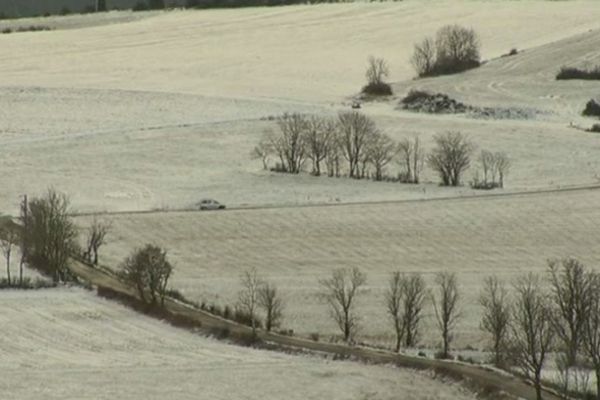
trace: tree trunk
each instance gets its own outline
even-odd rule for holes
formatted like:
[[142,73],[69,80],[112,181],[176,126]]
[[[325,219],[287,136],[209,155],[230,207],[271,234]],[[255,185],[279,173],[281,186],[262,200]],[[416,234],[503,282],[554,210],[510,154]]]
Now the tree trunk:
[[541,379],[541,375],[539,371],[536,371],[534,381],[534,385],[536,393],[536,399],[539,400],[543,400],[542,394]]
[[443,353],[444,359],[447,359],[449,355],[449,349],[448,336],[448,332],[446,327],[444,327],[443,336]]
[[497,367],[499,366],[501,362],[500,358],[500,343],[497,339],[494,344],[494,356],[495,364]]
[[400,351],[401,343],[403,338],[403,334],[400,326],[398,321],[395,321],[396,337],[396,342],[395,351],[398,353]]
[[7,252],[6,257],[7,278],[7,282],[10,287],[11,285],[11,281],[10,266],[10,262],[11,252],[10,247]]
[[25,257],[21,256],[19,268],[19,285],[22,285],[23,283],[23,270],[24,258]]
[[600,364],[597,364],[595,370],[596,368],[596,399],[599,400],[600,400]]

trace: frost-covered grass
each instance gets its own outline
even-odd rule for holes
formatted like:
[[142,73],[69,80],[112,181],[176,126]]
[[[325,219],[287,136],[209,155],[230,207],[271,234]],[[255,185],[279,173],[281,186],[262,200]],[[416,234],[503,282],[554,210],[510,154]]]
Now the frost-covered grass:
[[431,379],[424,373],[390,367],[368,366],[353,362],[333,361],[311,356],[295,356],[234,346],[182,330],[138,314],[126,308],[79,289],[55,289],[30,292],[0,291],[0,323],[3,328],[0,337],[0,383],[3,398],[24,400],[43,399],[130,399],[134,400],[189,399],[307,399],[357,400],[366,398],[395,399],[401,394],[403,398],[420,399],[471,399],[475,397],[456,385]]
[[[523,272],[546,272],[546,260],[555,257],[575,256],[594,269],[600,256],[596,240],[596,222],[600,216],[596,205],[600,200],[600,191],[590,191],[518,197],[350,206],[237,211],[115,216],[109,245],[101,251],[101,261],[116,268],[132,249],[147,243],[156,243],[167,248],[175,267],[172,285],[194,300],[230,304],[236,301],[240,275],[244,269],[256,268],[260,274],[278,285],[286,301],[284,325],[302,336],[319,331],[323,339],[338,333],[325,306],[318,300],[319,280],[330,275],[334,268],[359,267],[368,275],[368,289],[358,301],[362,322],[360,340],[393,345],[393,329],[386,314],[383,292],[390,274],[394,270],[423,273],[430,285],[437,271],[456,271],[460,285],[462,317],[458,324],[455,340],[456,347],[473,346],[482,350],[488,344],[479,328],[480,311],[477,300],[483,278],[495,273],[509,285]],[[438,346],[439,336],[429,303],[423,329],[423,345]],[[88,224],[88,219],[78,219],[80,225]]]
[[[50,185],[69,194],[78,210],[120,210],[184,207],[203,197],[214,197],[228,205],[366,201],[459,194],[435,187],[437,179],[429,170],[423,177],[434,184],[419,187],[264,174],[259,160],[251,160],[249,154],[264,130],[275,129],[275,123],[259,119],[290,111],[332,114],[350,108],[347,97],[357,92],[364,83],[365,62],[370,54],[386,58],[392,69],[391,79],[399,96],[411,86],[423,86],[438,91],[447,91],[461,101],[475,105],[518,105],[523,103],[556,113],[535,121],[490,121],[465,118],[416,115],[395,110],[396,102],[364,105],[362,111],[374,117],[385,132],[397,139],[418,134],[427,147],[435,133],[451,129],[466,132],[482,148],[505,151],[513,158],[513,169],[506,182],[509,189],[594,182],[600,171],[597,137],[568,128],[568,122],[580,113],[579,96],[597,94],[597,86],[577,87],[550,79],[557,54],[573,63],[596,59],[595,33],[572,37],[600,26],[593,10],[600,9],[600,2],[581,0],[566,2],[502,2],[437,0],[433,3],[412,0],[400,2],[335,4],[227,10],[189,10],[133,15],[127,12],[30,20],[28,24],[44,24],[76,28],[0,36],[7,58],[0,65],[0,143],[2,147],[0,211],[15,213],[21,193],[37,194]],[[527,51],[488,64],[471,73],[445,78],[404,82],[414,76],[409,63],[413,43],[448,22],[472,26],[481,34],[483,57],[489,60],[516,46]],[[391,165],[388,172],[395,176],[399,167]]]

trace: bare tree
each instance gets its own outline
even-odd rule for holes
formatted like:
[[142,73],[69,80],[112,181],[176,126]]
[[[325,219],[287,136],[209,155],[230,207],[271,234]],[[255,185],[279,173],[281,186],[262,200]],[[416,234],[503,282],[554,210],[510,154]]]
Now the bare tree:
[[405,296],[404,290],[406,286],[405,282],[405,278],[401,272],[397,271],[391,275],[389,282],[389,287],[385,293],[385,300],[387,311],[393,323],[396,336],[395,352],[399,352],[405,332],[402,303]]
[[403,171],[403,180],[407,183],[420,183],[420,174],[424,165],[425,155],[420,143],[418,136],[415,136],[413,141],[405,138],[399,142],[398,147],[399,160],[398,161]]
[[321,175],[321,162],[324,161],[330,152],[330,147],[334,146],[335,127],[335,123],[333,120],[316,116],[313,116],[308,119],[307,126],[306,140],[307,150],[307,156],[312,162],[312,174],[316,176]]
[[[478,161],[480,162],[484,175],[483,179],[485,184],[488,184],[488,180],[491,176],[490,175],[494,174],[495,166],[495,159],[494,154],[486,150],[482,150],[479,156]],[[493,179],[491,183],[495,183],[495,179]]]
[[55,282],[65,281],[73,277],[68,268],[68,262],[72,254],[76,253],[76,246],[77,230],[69,214],[69,200],[67,196],[50,189],[44,197],[36,198],[29,202],[26,209],[22,209],[21,219],[24,223],[22,246],[21,253],[26,255],[26,261],[28,265],[47,275],[52,277]]
[[591,283],[593,287],[590,303],[589,315],[584,322],[583,347],[585,354],[588,358],[593,366],[596,379],[596,398],[600,400],[600,274],[594,272],[591,275]]
[[439,175],[444,186],[459,186],[461,182],[461,177],[464,171],[469,167],[472,154],[474,147],[470,140],[464,136],[459,132],[448,132],[444,134],[437,134],[434,138],[436,146],[429,155],[428,159],[428,163]]
[[348,342],[354,339],[358,326],[358,316],[356,315],[355,306],[356,298],[359,294],[362,288],[366,283],[366,276],[357,268],[348,269],[334,269],[331,278],[320,280],[323,291],[321,295],[330,308],[331,315],[334,320],[343,334],[344,340]]
[[510,324],[510,306],[508,302],[508,292],[496,276],[490,276],[485,279],[483,288],[480,294],[479,302],[483,309],[483,314],[480,328],[492,336],[493,343],[494,365],[499,366],[503,363],[506,350]]
[[283,302],[275,286],[267,282],[263,282],[258,289],[258,305],[266,312],[265,327],[269,333],[273,327],[279,326],[282,317],[283,307]]
[[510,170],[511,165],[511,161],[505,153],[501,152],[496,152],[494,155],[495,161],[495,165],[497,173],[498,173],[499,181],[498,183],[500,188],[504,188],[504,179]]
[[405,331],[405,347],[414,347],[416,344],[419,337],[419,328],[422,317],[422,311],[424,306],[426,295],[426,286],[425,281],[421,275],[416,273],[405,278],[405,285],[403,303],[403,324]]
[[555,360],[556,368],[558,372],[557,377],[557,381],[559,392],[562,396],[563,399],[570,399],[572,393],[588,393],[590,371],[586,365],[570,365],[568,360],[569,356],[565,353],[560,351],[555,354]]
[[111,223],[107,222],[99,221],[95,217],[87,231],[86,244],[86,250],[84,253],[84,257],[86,260],[94,265],[98,265],[98,256],[99,248],[106,243],[106,236],[109,232],[111,228]]
[[307,117],[301,114],[296,113],[292,114],[285,114],[277,119],[277,123],[281,131],[281,136],[275,144],[285,163],[284,167],[287,172],[292,173],[299,173],[306,158],[306,148],[305,139],[307,127]]
[[341,151],[343,155],[349,163],[349,177],[360,177],[359,163],[364,159],[368,142],[370,141],[377,131],[374,121],[368,117],[358,112],[343,112],[338,115],[338,138]]
[[328,149],[325,160],[326,165],[327,169],[327,173],[329,177],[340,177],[341,151],[340,143],[337,134],[333,134],[335,135],[331,139],[331,145]]
[[442,353],[442,358],[449,358],[449,351],[451,342],[453,339],[453,333],[456,323],[460,316],[458,305],[459,299],[458,283],[455,273],[445,272],[441,272],[436,275],[435,282],[437,286],[437,295],[432,292],[432,299],[437,322],[442,335],[443,346]]
[[367,154],[368,152],[368,160],[372,163],[375,170],[375,175],[374,179],[380,182],[383,178],[383,172],[385,167],[393,160],[397,153],[397,145],[388,135],[381,133],[376,133],[368,147]]
[[480,61],[480,41],[478,36],[474,30],[456,25],[446,25],[438,30],[436,34],[436,57],[435,68],[437,73],[448,73],[459,72],[479,65]]
[[411,63],[415,69],[419,77],[424,77],[432,74],[436,61],[435,44],[432,38],[425,38],[422,42],[415,44],[413,54],[411,59]]
[[238,294],[238,300],[237,304],[238,308],[250,318],[253,335],[256,335],[257,323],[257,309],[259,305],[259,293],[260,289],[263,284],[257,273],[256,269],[253,268],[244,272],[241,277],[241,282],[242,288]]
[[12,218],[7,217],[0,220],[0,247],[5,257],[6,262],[6,266],[7,282],[9,286],[12,284],[10,264],[11,262],[11,256],[13,248],[19,244],[20,238],[20,227],[13,222]]
[[159,247],[151,244],[148,244],[142,248],[136,250],[129,256],[123,262],[120,274],[124,281],[133,286],[136,290],[141,300],[152,305],[156,305],[160,301],[163,306],[167,290],[167,284],[173,272],[173,267],[167,259],[167,252]]
[[370,56],[368,60],[368,67],[365,75],[367,80],[368,84],[373,85],[378,85],[383,83],[383,79],[389,76],[389,68],[386,61],[382,58],[378,58]]
[[517,281],[514,288],[516,295],[513,311],[511,343],[514,347],[514,353],[518,364],[526,376],[533,381],[536,392],[537,399],[542,400],[541,373],[547,356],[552,346],[554,335],[553,325],[551,321],[552,313],[551,309],[547,302],[547,294],[540,288],[540,280],[538,276],[530,273]]
[[572,258],[566,258],[561,261],[553,260],[549,261],[549,273],[554,307],[552,321],[554,325],[554,329],[564,348],[563,350],[566,356],[566,366],[574,366],[582,343],[585,323],[590,314],[594,288],[592,275],[587,272],[583,264]]
[[261,159],[263,165],[263,169],[266,170],[268,169],[268,161],[270,156],[275,152],[273,144],[274,142],[273,133],[269,131],[265,131],[262,136],[257,146],[254,147],[251,153],[251,157],[254,159]]

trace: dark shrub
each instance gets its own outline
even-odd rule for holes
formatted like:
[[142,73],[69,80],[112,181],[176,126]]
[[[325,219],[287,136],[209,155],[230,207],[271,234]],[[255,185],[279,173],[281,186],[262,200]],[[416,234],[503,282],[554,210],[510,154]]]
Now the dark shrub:
[[28,277],[24,277],[21,283],[17,280],[13,280],[9,286],[9,284],[6,278],[0,279],[0,289],[10,289],[33,290],[38,289],[53,288],[57,286],[54,282],[43,279],[37,278],[34,280]]
[[2,34],[9,34],[13,32],[11,28],[6,28],[2,29]]
[[213,314],[218,316],[222,316],[223,313],[222,312],[221,307],[213,303],[214,304],[211,304],[209,308],[209,312]]
[[369,95],[381,96],[392,95],[393,93],[392,89],[390,85],[384,82],[377,83],[370,83],[366,85],[362,88],[362,93]]
[[434,354],[434,358],[437,359],[447,359],[451,360],[455,358],[451,355],[450,354],[446,355],[444,353],[441,349],[440,351],[438,351]]
[[95,11],[95,6],[90,4],[88,5],[87,5],[82,9],[81,13],[84,14],[94,13]]
[[66,6],[65,6],[60,10],[59,14],[65,16],[63,15],[67,15],[71,14],[71,10]]
[[426,358],[427,356],[425,352],[421,351],[419,351],[418,354],[418,356]]
[[271,172],[286,173],[288,172],[287,169],[282,163],[279,162],[275,164],[275,166],[270,168],[270,170]]
[[231,309],[229,305],[226,305],[223,312],[223,317],[226,319],[231,319],[233,315]]
[[512,48],[508,54],[508,56],[513,56],[518,54],[518,50],[516,48]]
[[140,0],[133,6],[132,11],[145,11],[149,9],[148,4],[144,1]]
[[164,0],[148,0],[148,8],[152,10],[164,9],[165,8],[165,4]]
[[318,342],[320,338],[319,333],[318,333],[315,332],[310,334],[310,339],[316,342]]
[[588,116],[600,116],[600,103],[599,103],[593,99],[589,101],[588,102],[584,110],[581,115]]
[[595,68],[589,70],[581,69],[570,67],[562,67],[556,77],[557,80],[582,79],[580,80],[600,80],[600,66],[596,66]]
[[19,27],[17,30],[17,32],[28,32],[45,31],[49,31],[52,29],[48,26],[40,26],[30,25],[32,26]]
[[[234,313],[233,314],[233,320],[238,323],[248,326],[252,326],[252,320],[250,315],[242,310],[236,309]],[[262,321],[258,318],[255,315],[255,324],[258,329],[262,328]]]
[[462,72],[479,67],[482,64],[477,60],[462,60],[451,58],[445,59],[437,60],[434,66],[430,75],[431,76],[445,75],[458,73]]
[[600,133],[600,124],[595,124],[587,131],[591,132],[595,132]]
[[428,92],[419,90],[412,89],[414,90],[410,90],[406,97],[405,96],[402,100],[403,103],[413,103],[422,100],[426,100],[428,99],[433,95]]
[[211,333],[213,333],[217,339],[226,339],[230,337],[231,333],[230,329],[227,327],[223,327],[221,328],[215,328],[211,329]]
[[481,66],[480,57],[480,41],[478,35],[473,29],[467,28],[457,25],[447,25],[439,29],[434,39],[430,38],[426,38],[420,43],[416,44],[413,56],[411,61],[417,72],[420,77],[426,77],[457,73]]
[[472,189],[481,190],[491,190],[500,187],[499,183],[495,182],[485,182],[481,180],[477,179],[474,179],[474,180],[470,182],[470,186]]

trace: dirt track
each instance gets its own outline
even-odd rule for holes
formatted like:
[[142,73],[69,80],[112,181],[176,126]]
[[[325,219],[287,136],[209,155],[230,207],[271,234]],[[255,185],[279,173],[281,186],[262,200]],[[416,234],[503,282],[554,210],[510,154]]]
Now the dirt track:
[[[504,393],[514,398],[535,399],[535,392],[532,386],[521,379],[476,366],[408,356],[385,351],[361,347],[353,347],[345,345],[317,342],[301,338],[274,334],[261,331],[257,334],[263,341],[281,346],[353,358],[367,363],[384,364],[391,364],[408,368],[433,370],[440,374],[449,376],[455,379],[466,380],[468,385],[481,393]],[[177,302],[168,298],[165,302],[165,307],[169,312],[178,317],[184,317],[199,323],[205,329],[221,329],[226,328],[231,334],[247,335],[251,333],[251,329],[247,327]],[[74,260],[70,269],[78,276],[94,285],[108,288],[125,295],[135,297],[135,292],[110,273],[99,269],[95,269]],[[543,398],[549,400],[559,400],[558,396],[550,392],[546,392]]]

